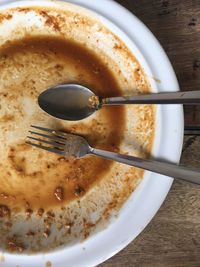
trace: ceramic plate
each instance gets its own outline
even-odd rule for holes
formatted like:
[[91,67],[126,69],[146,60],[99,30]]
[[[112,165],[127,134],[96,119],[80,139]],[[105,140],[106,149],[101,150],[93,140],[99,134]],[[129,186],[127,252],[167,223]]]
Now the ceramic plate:
[[[88,267],[97,265],[101,263],[114,255],[126,246],[139,235],[151,220],[158,210],[166,197],[174,179],[149,172],[146,172],[143,180],[123,207],[117,219],[104,230],[92,236],[82,243],[53,252],[32,256],[17,255],[4,254],[4,260],[0,265],[4,267],[18,266],[22,267],[41,266],[48,266],[47,262],[52,266],[64,267],[68,266],[73,267]],[[148,76],[150,82],[155,92],[174,91],[180,90],[172,67],[166,55],[158,42],[145,25],[132,14],[114,1],[108,0],[74,0],[72,1],[66,1],[82,6],[95,12],[103,24],[123,40],[139,61]],[[181,105],[166,105],[158,108],[156,122],[156,132],[154,145],[152,153],[154,157],[165,159],[174,163],[178,163],[181,153],[183,141],[183,110]],[[27,5],[28,2],[21,1],[20,6]],[[6,3],[16,6],[17,4],[12,1]],[[158,84],[156,80],[160,81]]]

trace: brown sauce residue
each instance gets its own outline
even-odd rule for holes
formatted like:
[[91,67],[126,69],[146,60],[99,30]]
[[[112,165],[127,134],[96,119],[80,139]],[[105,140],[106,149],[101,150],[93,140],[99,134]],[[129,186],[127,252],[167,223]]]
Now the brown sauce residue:
[[18,242],[15,235],[14,237],[13,235],[13,237],[7,240],[7,249],[11,252],[18,252],[20,253],[24,251],[25,247],[23,244]]
[[5,205],[0,205],[0,218],[3,217],[9,217],[10,215],[10,209]]
[[[113,107],[105,108],[97,112],[93,118],[76,123],[71,123],[57,120],[49,116],[40,109],[37,103],[38,95],[47,88],[54,85],[67,82],[76,82],[90,87],[98,95],[105,97],[121,95],[116,79],[105,63],[96,55],[83,45],[56,37],[39,37],[35,36],[12,42],[0,49],[0,72],[2,82],[0,90],[1,99],[0,120],[0,141],[5,141],[1,147],[0,166],[0,202],[2,209],[2,214],[6,213],[6,206],[10,210],[17,207],[23,209],[29,218],[34,210],[38,210],[38,216],[42,216],[45,210],[49,210],[53,207],[63,205],[69,201],[83,197],[94,184],[103,179],[112,166],[113,162],[95,157],[87,157],[79,160],[72,158],[66,159],[31,147],[24,142],[31,124],[37,124],[69,132],[77,133],[86,137],[91,146],[118,152],[122,139],[125,116],[125,111],[123,107]],[[3,109],[7,105],[10,109]],[[10,241],[10,247],[14,246]]]

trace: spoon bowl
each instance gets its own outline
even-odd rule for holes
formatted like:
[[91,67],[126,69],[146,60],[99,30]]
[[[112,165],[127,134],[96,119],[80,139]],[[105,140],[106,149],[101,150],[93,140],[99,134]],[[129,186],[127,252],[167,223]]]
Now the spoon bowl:
[[74,121],[81,120],[89,116],[94,113],[96,109],[89,104],[89,98],[95,95],[94,93],[86,87],[76,84],[66,84],[64,85],[59,85],[48,89],[39,95],[38,102],[40,107],[45,111],[51,115],[57,118],[65,120]]

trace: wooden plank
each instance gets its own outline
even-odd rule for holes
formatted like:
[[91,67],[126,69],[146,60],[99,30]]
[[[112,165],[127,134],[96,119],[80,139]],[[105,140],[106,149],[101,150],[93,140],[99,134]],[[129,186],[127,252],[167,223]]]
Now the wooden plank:
[[[162,0],[118,0],[118,2],[127,8],[145,23],[157,38],[165,50],[175,70],[180,86],[181,90],[185,91],[188,90],[200,90],[200,0],[185,0],[181,1],[177,0],[170,1]],[[185,121],[187,125],[196,124],[200,125],[200,107],[194,107],[190,106],[185,108]]]

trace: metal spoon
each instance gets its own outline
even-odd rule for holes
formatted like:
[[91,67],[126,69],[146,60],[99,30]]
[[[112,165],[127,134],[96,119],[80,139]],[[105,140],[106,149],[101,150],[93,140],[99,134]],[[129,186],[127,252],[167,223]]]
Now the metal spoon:
[[41,94],[38,99],[39,106],[45,111],[51,115],[60,119],[68,120],[73,121],[81,120],[88,117],[92,114],[97,110],[104,106],[109,105],[134,104],[200,104],[200,91],[177,92],[161,93],[154,93],[143,95],[104,98],[96,96],[91,90],[81,85],[75,84],[62,84],[48,89]]

